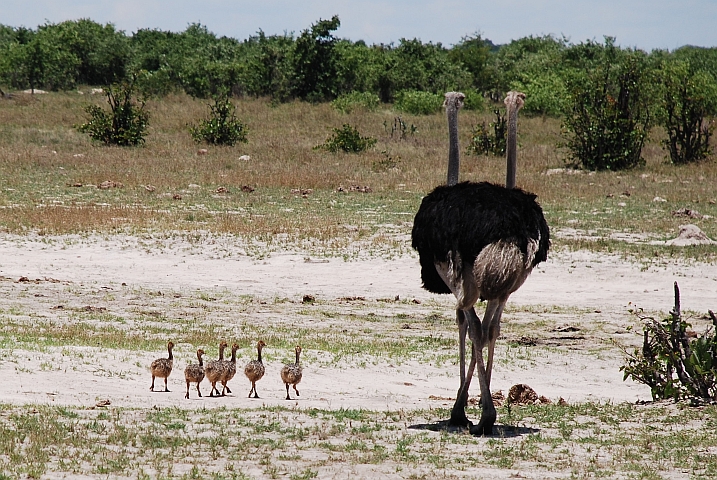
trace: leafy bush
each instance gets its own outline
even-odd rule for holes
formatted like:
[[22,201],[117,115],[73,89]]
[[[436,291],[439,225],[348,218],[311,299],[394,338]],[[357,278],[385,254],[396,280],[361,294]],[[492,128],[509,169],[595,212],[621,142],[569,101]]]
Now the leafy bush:
[[569,157],[574,163],[590,170],[624,170],[644,164],[641,154],[651,121],[650,112],[649,77],[651,70],[643,51],[620,51],[613,45],[614,39],[606,38],[606,45],[599,49],[599,57],[594,66],[587,71],[576,71],[568,78],[567,85],[569,101],[563,125]]
[[472,89],[468,89],[463,92],[465,95],[464,104],[463,108],[467,110],[478,111],[483,111],[485,107],[485,103],[484,99],[482,95],[476,91]]
[[717,400],[717,329],[717,318],[713,312],[709,311],[714,326],[700,336],[693,339],[688,337],[687,330],[692,326],[683,320],[680,310],[679,288],[675,281],[675,306],[668,317],[660,321],[650,317],[640,317],[646,322],[643,331],[643,349],[635,349],[633,353],[625,352],[627,355],[626,364],[619,369],[624,372],[624,379],[631,378],[650,387],[653,400],[672,398],[677,399],[688,396]]
[[506,151],[507,131],[507,119],[505,115],[501,115],[501,111],[495,108],[496,121],[489,124],[490,129],[493,129],[491,134],[484,123],[473,126],[471,134],[471,140],[467,149],[468,154],[473,154],[477,155],[486,154],[491,154],[497,156],[505,155]]
[[316,149],[323,149],[335,153],[339,150],[350,153],[358,153],[367,150],[376,144],[376,139],[369,137],[362,137],[356,128],[348,124],[344,124],[341,128],[334,128],[332,136],[327,139],[325,143],[314,147]]
[[343,113],[350,113],[357,108],[362,108],[369,111],[374,111],[378,108],[380,101],[378,95],[370,92],[360,92],[354,91],[340,96],[331,102],[331,105],[337,110]]
[[197,126],[190,126],[190,133],[195,142],[199,143],[203,141],[210,144],[217,145],[224,145],[233,146],[238,142],[247,143],[247,127],[236,118],[235,110],[236,108],[230,100],[227,94],[220,94],[215,95],[214,105],[209,105],[210,111],[210,115],[208,119],[201,120]]
[[710,73],[694,69],[689,62],[679,61],[666,62],[662,66],[660,73],[663,90],[663,108],[660,115],[660,122],[665,128],[668,138],[662,142],[669,153],[672,164],[686,164],[704,160],[712,154],[710,139],[714,130],[714,124],[706,118],[717,114],[717,81]]
[[403,91],[398,94],[394,105],[397,110],[416,115],[427,115],[439,112],[443,104],[444,99],[442,95],[434,94],[429,92],[419,91]]
[[136,146],[144,143],[150,115],[144,110],[146,103],[145,97],[140,97],[137,101],[133,100],[134,92],[138,76],[134,75],[131,79],[105,88],[110,111],[108,112],[96,105],[88,105],[85,109],[91,119],[86,123],[77,126],[78,130],[89,135],[92,139],[100,141],[107,145]]

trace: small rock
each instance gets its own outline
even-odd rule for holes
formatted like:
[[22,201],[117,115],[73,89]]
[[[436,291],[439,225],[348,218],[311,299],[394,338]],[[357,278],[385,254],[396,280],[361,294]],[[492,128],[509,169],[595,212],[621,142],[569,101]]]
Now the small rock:
[[240,155],[242,156],[238,157],[238,160],[243,161],[247,161],[251,160],[251,157],[248,155]]
[[203,148],[198,150],[197,151],[197,155],[206,155],[208,152],[208,150]]

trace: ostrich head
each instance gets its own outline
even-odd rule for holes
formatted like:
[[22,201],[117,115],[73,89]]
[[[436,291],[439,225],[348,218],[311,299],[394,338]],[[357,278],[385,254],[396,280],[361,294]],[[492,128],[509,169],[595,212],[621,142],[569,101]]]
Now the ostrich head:
[[449,131],[449,159],[447,183],[450,186],[458,183],[460,162],[458,134],[458,110],[463,107],[464,103],[465,95],[459,92],[446,92],[443,105],[446,109]]
[[516,112],[524,106],[525,98],[526,97],[524,93],[515,91],[508,92],[504,101],[505,104],[508,109],[514,108]]
[[444,100],[443,107],[447,109],[448,113],[452,110],[456,111],[463,107],[465,98],[464,94],[460,92],[447,92],[444,96]]
[[507,108],[507,128],[506,155],[507,161],[506,188],[512,189],[516,187],[517,165],[517,113],[523,107],[525,99],[525,94],[517,91],[510,91],[507,95],[504,101]]

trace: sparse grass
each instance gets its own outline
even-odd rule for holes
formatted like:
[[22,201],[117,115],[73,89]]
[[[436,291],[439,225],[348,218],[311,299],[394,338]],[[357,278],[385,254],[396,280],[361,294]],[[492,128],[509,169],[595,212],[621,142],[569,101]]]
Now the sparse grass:
[[[396,141],[385,131],[384,122],[394,120],[394,112],[358,110],[348,115],[337,112],[329,105],[312,105],[298,102],[272,107],[264,100],[244,99],[238,102],[237,114],[247,121],[253,133],[249,144],[232,148],[214,147],[201,157],[186,130],[187,121],[202,115],[204,103],[185,96],[170,96],[147,104],[153,119],[145,148],[112,148],[96,146],[71,127],[82,119],[84,103],[98,99],[60,93],[4,102],[0,111],[0,229],[17,233],[32,231],[49,234],[100,232],[158,233],[181,235],[204,232],[227,233],[255,243],[291,245],[336,256],[355,256],[355,243],[368,243],[369,248],[404,253],[411,221],[423,195],[444,180],[447,149],[443,114],[405,117],[419,129],[409,141]],[[546,175],[549,169],[562,167],[562,152],[554,147],[559,137],[558,120],[521,117],[518,185],[537,194],[554,233],[554,248],[588,248],[647,258],[674,256],[714,260],[717,253],[715,246],[684,249],[628,243],[609,234],[631,234],[651,240],[673,239],[686,219],[671,215],[678,208],[689,208],[717,218],[717,197],[712,186],[717,183],[717,163],[713,160],[680,168],[666,163],[666,153],[659,147],[659,131],[645,149],[646,167],[635,171]],[[348,122],[378,141],[377,149],[357,155],[333,154],[312,149],[325,138],[327,130]],[[500,158],[468,155],[462,165],[462,178],[503,183],[504,161]],[[468,111],[462,113],[462,138],[468,138],[471,126],[488,118],[484,114]],[[717,225],[711,218],[691,219],[711,237],[717,237]],[[402,162],[393,169],[377,169],[388,151]],[[354,185],[371,187],[371,193],[336,191]],[[105,180],[122,183],[122,187],[96,189]],[[580,237],[567,239],[558,233],[571,228]],[[313,189],[309,195],[292,194],[291,189]],[[245,185],[256,189],[249,194],[240,189]],[[250,161],[237,160],[243,154],[252,156]],[[661,197],[667,202],[653,202],[654,197]]]
[[[170,478],[245,478],[283,476],[298,479],[323,478],[345,469],[370,465],[375,475],[400,471],[405,478],[460,478],[468,470],[479,475],[481,466],[488,465],[501,469],[530,470],[546,478],[565,471],[576,477],[662,478],[662,474],[677,469],[694,478],[712,478],[717,472],[717,453],[716,407],[696,409],[670,404],[644,406],[604,403],[586,403],[566,406],[550,405],[501,408],[499,414],[512,422],[497,426],[504,436],[493,438],[475,438],[470,435],[410,428],[433,418],[439,412],[422,410],[392,412],[362,411],[347,417],[330,410],[284,408],[228,409],[198,410],[169,408],[158,411],[123,408],[101,410],[33,405],[24,406],[0,405],[0,443],[5,453],[0,460],[6,478],[85,473],[139,477],[150,472]],[[395,429],[396,416],[407,428]],[[163,459],[174,459],[169,464],[159,462]],[[175,427],[187,423],[191,428]]]
[[[408,139],[393,139],[383,126],[395,118],[395,111],[358,109],[343,115],[327,105],[293,103],[271,107],[266,100],[239,100],[237,113],[252,131],[249,144],[231,148],[211,147],[207,155],[198,155],[185,123],[204,114],[205,104],[180,95],[147,104],[153,119],[145,148],[96,147],[71,127],[83,120],[83,102],[101,100],[67,93],[0,102],[0,231],[20,235],[39,233],[39,242],[74,244],[96,235],[117,238],[151,254],[195,244],[217,260],[246,254],[259,259],[283,250],[351,259],[367,255],[386,257],[406,255],[413,216],[424,194],[444,181],[447,147],[444,115],[404,116],[418,131]],[[98,478],[212,478],[219,479],[399,476],[403,478],[481,478],[482,468],[537,472],[538,477],[668,478],[679,472],[697,479],[717,476],[717,411],[713,406],[697,409],[671,404],[639,405],[603,403],[500,407],[498,437],[489,439],[409,428],[449,417],[445,408],[376,411],[350,408],[115,408],[0,404],[0,479],[88,475]],[[0,360],[8,372],[25,377],[77,370],[121,380],[146,375],[146,365],[172,338],[179,363],[194,361],[197,345],[216,359],[219,338],[240,344],[242,356],[254,356],[257,337],[271,346],[263,352],[266,362],[287,362],[295,344],[304,346],[303,365],[318,368],[457,369],[456,327],[450,299],[415,304],[407,299],[331,299],[261,298],[211,287],[182,291],[161,291],[115,285],[106,288],[44,278],[24,283],[0,276]],[[548,170],[562,166],[561,153],[554,148],[559,129],[556,120],[521,117],[519,186],[537,193],[553,231],[555,249],[588,249],[619,254],[649,268],[674,258],[715,261],[717,248],[710,246],[678,249],[646,243],[674,237],[683,219],[670,212],[686,207],[716,218],[714,161],[680,168],[667,165],[655,138],[645,151],[648,166],[638,171],[546,175]],[[617,356],[615,321],[591,309],[543,305],[507,306],[495,367],[514,371]],[[347,122],[378,141],[376,148],[353,156],[313,150],[330,129]],[[465,156],[461,178],[502,182],[505,168],[502,158]],[[489,117],[467,110],[460,121],[464,143],[473,125]],[[717,239],[714,218],[689,219]],[[555,328],[579,324],[580,332],[564,335]],[[96,188],[106,179],[123,184],[109,189]],[[350,186],[370,186],[370,194],[348,190]],[[619,237],[627,233],[638,241],[631,243]],[[469,407],[471,419],[481,413]]]

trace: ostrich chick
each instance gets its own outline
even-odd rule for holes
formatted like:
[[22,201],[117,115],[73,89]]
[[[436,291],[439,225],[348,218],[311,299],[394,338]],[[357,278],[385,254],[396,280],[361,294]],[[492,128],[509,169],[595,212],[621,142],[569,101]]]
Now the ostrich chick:
[[286,399],[291,400],[289,393],[289,386],[292,384],[297,396],[300,395],[296,385],[302,380],[302,368],[299,362],[300,354],[302,350],[301,346],[297,345],[295,349],[296,359],[294,364],[285,364],[280,373],[282,380],[285,384],[287,394]]
[[223,388],[221,395],[225,397],[226,393],[232,393],[226,384],[235,376],[236,370],[236,352],[239,347],[235,342],[232,346],[232,355],[230,361],[224,361],[222,367],[221,373],[220,380],[222,384]]
[[254,398],[259,398],[256,388],[256,382],[260,380],[265,374],[265,368],[262,361],[262,349],[267,345],[262,341],[257,342],[257,348],[258,356],[257,360],[252,360],[245,366],[244,373],[251,382],[252,386],[248,396],[250,399],[252,396],[252,392],[254,392]]
[[152,382],[150,387],[150,391],[154,391],[154,387],[155,377],[164,378],[165,388],[164,392],[169,392],[167,382],[168,377],[171,373],[173,366],[173,355],[172,350],[174,346],[173,342],[169,341],[167,346],[168,352],[168,358],[160,358],[153,361],[150,366],[150,370],[152,375]]
[[219,396],[219,392],[215,384],[220,381],[222,368],[224,361],[224,351],[227,346],[227,342],[222,341],[219,346],[219,359],[208,362],[205,368],[205,374],[212,386],[210,393],[210,397],[213,397],[216,391],[216,396]]
[[199,398],[202,397],[200,389],[200,384],[205,375],[202,357],[205,353],[202,349],[198,349],[197,352],[198,364],[193,364],[187,365],[184,372],[187,386],[187,391],[185,396],[186,400],[190,398],[189,393],[190,383],[195,382]]

